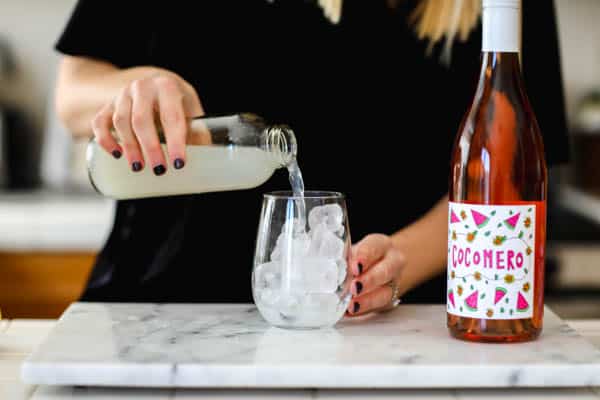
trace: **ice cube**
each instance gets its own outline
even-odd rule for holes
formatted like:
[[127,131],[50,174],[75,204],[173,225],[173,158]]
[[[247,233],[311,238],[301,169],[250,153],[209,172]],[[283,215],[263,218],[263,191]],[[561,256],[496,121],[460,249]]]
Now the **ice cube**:
[[337,290],[338,272],[337,265],[334,260],[323,257],[301,257],[303,258],[293,260],[291,270],[291,287],[295,290],[306,293],[333,293]]
[[280,299],[280,290],[274,289],[267,287],[258,291],[259,301],[263,304],[272,307],[276,306]]
[[271,253],[270,260],[273,262],[280,261],[281,259],[281,248],[276,243],[276,245],[272,252]]
[[324,224],[326,229],[339,235],[343,234],[343,209],[337,204],[326,204],[327,205],[313,207],[309,213],[308,219],[308,223],[311,230],[316,229],[319,225]]
[[318,225],[310,230],[309,235],[311,240],[308,251],[308,255],[315,257],[319,255],[320,246],[323,241],[323,237],[328,233],[330,233],[323,224]]
[[287,219],[284,223],[282,227],[281,233],[287,232],[291,231],[294,237],[301,234],[304,234],[306,230],[305,223],[302,219],[296,218],[290,218],[292,219]]
[[322,240],[321,247],[320,245],[319,255],[330,258],[336,260],[344,258],[344,248],[345,246],[344,241],[339,238],[334,234],[330,232],[327,234],[323,235]]
[[336,312],[338,305],[340,301],[339,297],[333,293],[310,293],[305,296],[303,300],[303,307],[307,310],[315,311],[323,313],[327,313],[331,314]]
[[301,257],[307,254],[310,246],[310,239],[309,235],[305,233],[301,233],[295,236],[291,236],[285,231],[280,234],[277,240],[274,248],[271,254],[271,261],[278,261],[283,259],[296,258]]
[[280,284],[280,272],[269,272],[271,271],[264,273],[264,281],[266,285],[266,287],[278,287]]
[[335,294],[331,293],[321,294],[313,293],[305,296],[303,299],[301,311],[298,316],[298,322],[310,326],[323,326],[334,325],[340,318],[345,310],[345,307],[341,308],[340,305],[341,299]]
[[311,256],[327,257],[336,260],[344,258],[344,252],[345,244],[343,240],[338,237],[332,232],[328,230],[324,224],[320,224],[310,231],[311,240],[309,249],[308,250],[308,255]]
[[288,320],[297,318],[301,311],[301,303],[302,295],[294,292],[280,291],[279,296],[279,300],[277,306],[277,308],[283,318],[288,319]]
[[279,263],[275,262],[268,262],[259,265],[255,267],[254,274],[254,284],[257,289],[270,288],[279,288],[280,284],[281,271],[281,267]]

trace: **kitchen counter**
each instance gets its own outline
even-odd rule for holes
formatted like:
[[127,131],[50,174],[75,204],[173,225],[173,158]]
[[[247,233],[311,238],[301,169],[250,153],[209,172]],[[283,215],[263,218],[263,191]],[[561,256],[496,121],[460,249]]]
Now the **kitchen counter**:
[[[551,394],[553,399],[600,399],[600,392],[597,388],[565,389],[526,389],[506,388],[502,389],[420,390],[404,390],[400,389],[386,390],[367,390],[360,388],[349,390],[300,390],[296,389],[284,390],[238,390],[228,389],[224,390],[142,389],[129,389],[33,386],[23,385],[18,378],[22,361],[55,325],[55,321],[15,320],[16,321],[0,321],[0,398],[5,399],[19,398],[34,399],[58,399],[81,398],[90,399],[113,398],[159,399],[176,398],[225,398],[229,399],[240,398],[276,398],[289,399],[332,398],[371,399],[375,398],[458,399],[487,399],[505,397],[525,399],[546,398]],[[600,320],[569,321],[570,326],[574,328],[594,345],[600,347]],[[263,359],[285,357],[277,352],[282,350],[281,343],[277,344],[274,336],[265,339],[271,343],[263,349]],[[401,309],[410,309],[409,305],[400,308],[397,318],[408,324],[414,322]],[[314,358],[328,357],[323,347],[324,354],[307,355]],[[465,357],[478,357],[479,349],[474,349],[473,353]],[[243,342],[243,335],[236,339],[232,339],[232,343]],[[398,334],[398,346],[406,344]],[[223,348],[213,347],[210,352],[220,352]],[[451,343],[460,347],[466,343],[456,341]],[[98,343],[98,348],[106,350],[104,343]],[[377,338],[373,338],[372,343],[377,347]],[[316,333],[323,337],[327,336],[326,332]],[[342,336],[347,324],[343,323]],[[370,321],[364,326],[370,326],[374,321]],[[391,313],[383,318],[392,318]],[[384,331],[386,326],[380,326]],[[139,330],[133,329],[139,335]],[[508,345],[493,345],[503,347]],[[329,341],[326,337],[324,343]]]
[[112,226],[114,211],[114,201],[92,193],[56,192],[42,190],[30,192],[1,192],[0,199],[0,251],[57,251],[96,252],[102,247]]

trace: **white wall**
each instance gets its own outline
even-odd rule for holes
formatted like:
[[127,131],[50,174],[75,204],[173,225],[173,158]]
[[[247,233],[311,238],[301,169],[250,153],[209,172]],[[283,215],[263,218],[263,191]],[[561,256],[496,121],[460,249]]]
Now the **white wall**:
[[[578,100],[592,87],[600,90],[600,0],[555,0],[558,14],[560,39],[561,39],[563,75],[567,99],[567,109],[571,120]],[[528,2],[537,0],[524,0]]]
[[0,99],[16,104],[27,109],[34,118],[35,127],[41,128],[45,120],[46,103],[54,82],[55,68],[58,57],[53,50],[53,46],[61,31],[75,3],[75,0],[0,0],[0,37],[8,39],[15,55],[18,68],[18,75],[13,79],[0,82]]
[[[34,116],[37,126],[41,127],[44,123],[47,100],[54,78],[57,55],[53,52],[52,47],[73,7],[77,0],[0,0],[0,36],[7,36],[12,43],[15,50],[20,71],[17,78],[8,82],[0,82],[0,99],[8,99],[27,108]],[[593,86],[600,88],[600,0],[555,0],[558,12],[563,55],[562,59],[567,100],[568,110],[571,115],[576,103],[583,93]]]

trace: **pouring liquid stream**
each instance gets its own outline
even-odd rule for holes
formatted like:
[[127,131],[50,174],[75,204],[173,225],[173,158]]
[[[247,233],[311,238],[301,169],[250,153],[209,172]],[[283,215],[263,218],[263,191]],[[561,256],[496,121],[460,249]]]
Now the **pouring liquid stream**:
[[[304,184],[302,174],[295,156],[290,162],[287,167],[289,175],[289,180],[293,195],[294,201],[288,203],[286,221],[292,221],[297,220],[297,223],[301,228],[302,233],[306,232],[306,226],[307,222],[306,209],[304,198]],[[294,232],[295,227],[293,223],[288,223],[285,227],[286,230],[285,235],[286,240],[285,247],[288,250],[284,252],[288,258],[287,262],[283,262],[282,275],[282,290],[288,293],[291,291],[292,271],[292,260],[293,255],[291,250],[294,236],[296,232]]]

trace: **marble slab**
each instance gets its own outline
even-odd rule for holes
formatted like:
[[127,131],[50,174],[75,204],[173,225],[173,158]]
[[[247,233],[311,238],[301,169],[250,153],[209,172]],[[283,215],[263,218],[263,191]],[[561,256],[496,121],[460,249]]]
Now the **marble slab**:
[[22,380],[30,384],[142,387],[237,388],[447,388],[600,386],[600,352],[547,308],[543,335],[535,342],[519,344],[484,344],[459,341],[449,337],[445,325],[445,308],[441,306],[402,306],[392,312],[360,319],[344,320],[333,329],[309,331],[293,331],[270,327],[252,305],[121,304],[75,303],[68,309],[44,342],[22,365]]
[[[456,390],[434,389],[353,389],[349,390],[339,389],[320,389],[316,390],[298,389],[183,389],[127,388],[75,387],[51,386],[38,386],[33,394],[26,399],[37,400],[119,400],[123,399],[148,400],[304,400],[397,400],[401,399],[420,400],[577,400],[600,400],[600,395],[591,388],[532,388],[494,389],[464,389]],[[15,397],[5,397],[10,400]]]

